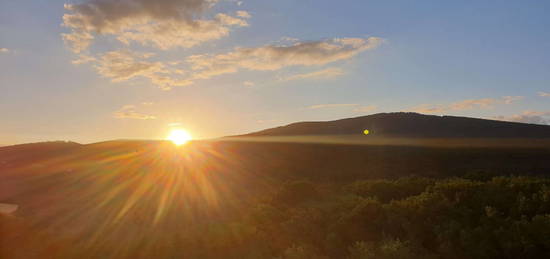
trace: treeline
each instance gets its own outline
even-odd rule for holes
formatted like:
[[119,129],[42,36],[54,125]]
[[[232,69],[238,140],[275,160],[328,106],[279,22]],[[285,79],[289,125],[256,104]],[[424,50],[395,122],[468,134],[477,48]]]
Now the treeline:
[[[44,247],[39,251],[47,251],[52,258],[276,258],[284,259],[321,258],[379,259],[390,258],[550,258],[550,179],[529,177],[496,177],[481,180],[478,174],[466,178],[437,179],[416,177],[401,178],[393,180],[365,180],[342,184],[315,183],[308,181],[293,181],[284,183],[274,190],[239,208],[239,212],[229,217],[212,219],[192,217],[184,214],[162,222],[134,222],[127,218],[115,224],[95,223],[102,229],[90,234],[88,240],[73,240],[67,239],[57,242],[41,239]],[[29,240],[21,237],[17,240]]]
[[247,220],[239,223],[251,230],[249,240],[254,240],[254,244],[248,244],[247,254],[241,257],[258,258],[416,258],[550,258],[550,179],[514,177],[496,177],[486,181],[459,178],[442,180],[423,178],[404,178],[393,180],[358,181],[337,190],[307,182],[294,182],[286,184],[269,200],[257,205]]
[[281,184],[279,188],[247,207],[242,207],[241,213],[228,219],[197,222],[180,222],[177,227],[172,223],[157,226],[157,232],[142,241],[143,246],[130,249],[135,252],[130,257],[185,258],[244,258],[321,259],[325,258],[376,259],[444,258],[449,259],[478,258],[550,258],[550,179],[525,177],[496,177],[479,181],[479,175],[472,175],[471,179],[463,178],[439,179],[411,177],[388,180],[367,180],[338,185],[305,181],[293,181]]

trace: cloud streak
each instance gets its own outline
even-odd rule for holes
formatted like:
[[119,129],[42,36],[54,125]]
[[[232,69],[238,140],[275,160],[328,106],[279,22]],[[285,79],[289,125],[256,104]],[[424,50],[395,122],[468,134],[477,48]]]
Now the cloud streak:
[[315,71],[309,73],[297,74],[281,78],[280,81],[306,80],[307,79],[329,79],[341,76],[345,74],[345,73],[342,69],[338,68],[329,68],[321,70]]
[[310,109],[320,109],[333,108],[348,107],[352,107],[359,106],[359,104],[349,103],[350,104],[347,103],[343,104],[324,104],[312,105],[307,108]]
[[286,67],[299,66],[318,66],[349,59],[366,50],[375,48],[383,42],[382,38],[371,37],[366,39],[358,38],[337,38],[323,41],[301,42],[286,46],[268,45],[260,47],[250,48],[236,48],[231,52],[223,54],[211,55],[197,55],[191,56],[186,60],[194,72],[193,79],[206,79],[220,75],[238,72],[242,70],[267,71],[279,70]]
[[497,116],[492,118],[494,119],[508,121],[525,123],[536,124],[550,124],[550,112],[532,111],[525,111],[522,113],[509,116]]
[[492,98],[472,99],[468,99],[460,101],[445,105],[443,104],[423,104],[409,109],[409,111],[432,114],[436,113],[443,113],[453,111],[457,111],[479,109],[486,109],[494,107],[496,105],[500,105],[502,104],[507,105],[512,104],[523,99],[523,96],[505,96],[500,98]]
[[132,105],[125,105],[119,110],[113,113],[113,117],[119,119],[130,119],[147,120],[151,120],[156,119],[156,117],[152,115],[141,113],[136,111],[136,106]]
[[375,105],[370,105],[366,106],[361,106],[354,109],[355,112],[365,113],[369,113],[374,111],[377,110],[378,107]]
[[[155,85],[162,89],[168,90],[174,87],[191,85],[198,80],[202,80],[225,74],[237,73],[242,70],[263,71],[273,71],[295,66],[319,66],[338,61],[349,59],[366,50],[375,48],[384,41],[379,38],[372,37],[367,39],[355,38],[340,38],[323,41],[309,42],[298,42],[289,46],[270,45],[253,48],[237,48],[233,51],[225,54],[210,55],[208,54],[191,56],[183,61],[175,62],[150,61],[156,54],[137,52],[126,49],[106,52],[95,56],[80,54],[77,59],[72,61],[73,64],[81,64],[92,63],[100,75],[110,79],[114,82],[121,82],[140,77],[148,79]],[[309,73],[292,75],[279,80],[283,81],[311,79],[327,79],[343,75],[344,71],[339,68],[327,68]]]

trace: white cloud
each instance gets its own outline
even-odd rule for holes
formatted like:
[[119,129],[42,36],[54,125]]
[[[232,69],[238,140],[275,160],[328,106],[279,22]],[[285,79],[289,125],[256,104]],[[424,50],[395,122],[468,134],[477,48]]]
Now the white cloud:
[[[130,50],[132,43],[155,47],[160,50],[164,50],[177,47],[189,48],[204,42],[219,39],[228,35],[232,28],[249,26],[247,21],[251,16],[247,11],[241,10],[232,15],[225,13],[212,13],[212,8],[219,0],[123,0],[119,1],[105,0],[84,0],[79,3],[65,5],[66,12],[63,17],[63,25],[72,31],[62,35],[67,46],[74,52],[79,54],[77,58],[71,62],[76,65],[92,63],[101,76],[109,78],[114,82],[121,82],[137,78],[149,79],[152,84],[166,90],[176,86],[183,86],[192,84],[195,79],[182,68],[183,62],[176,63],[172,62],[151,61],[152,53],[143,54]],[[123,50],[109,51],[100,54],[91,52],[89,48],[94,41],[101,36],[113,37],[128,47]]]
[[239,10],[241,11],[237,11],[236,14],[239,17],[247,19],[251,18],[251,16],[247,11]]
[[70,34],[62,34],[62,38],[66,45],[75,53],[80,53],[88,49],[94,39],[94,37],[91,33],[82,31],[74,31]]
[[443,104],[423,104],[409,109],[409,111],[432,114],[435,113],[443,113],[451,111],[456,111],[478,109],[486,109],[494,107],[495,105],[499,105],[503,104],[507,105],[512,104],[523,99],[523,96],[505,96],[500,98],[490,98],[472,99],[468,99],[460,101],[445,105]]
[[366,39],[358,38],[338,38],[324,41],[298,42],[292,45],[286,46],[280,46],[270,45],[253,48],[237,48],[233,51],[228,53],[215,55],[198,55],[190,56],[187,61],[195,72],[193,78],[196,79],[206,79],[214,76],[231,73],[235,73],[243,69],[250,70],[271,71],[293,66],[317,66],[343,60],[349,59],[366,50],[375,48],[381,44],[383,40],[375,37],[371,37]]
[[542,97],[550,97],[550,93],[544,92],[539,92],[538,95]]
[[155,116],[142,113],[136,111],[136,106],[134,105],[126,105],[117,111],[113,113],[113,117],[119,119],[131,119],[148,120],[152,120],[157,118]]
[[509,116],[497,116],[492,118],[494,119],[507,121],[518,122],[536,124],[550,124],[550,112],[530,111],[524,111],[523,113]]
[[338,68],[328,68],[322,70],[314,71],[309,73],[297,74],[281,78],[280,81],[290,81],[294,80],[313,79],[328,79],[340,76],[345,74],[345,73],[342,69]]
[[127,50],[120,50],[118,51],[113,51],[102,54],[95,62],[94,66],[99,74],[110,79],[114,82],[121,82],[140,77],[148,79],[155,85],[162,89],[168,90],[176,86],[185,86],[193,83],[189,80],[178,78],[174,76],[174,71],[167,67],[166,63],[149,61],[148,58],[152,57],[153,53],[140,53]]
[[93,62],[97,60],[95,57],[88,55],[80,54],[77,59],[73,60],[71,63],[75,65],[85,64]]
[[113,82],[118,82],[128,80],[138,76],[149,77],[153,74],[163,71],[164,67],[163,63],[144,61],[153,55],[150,53],[142,53],[132,52],[128,50],[122,50],[120,51],[113,51],[103,54],[98,61],[96,68],[99,74],[105,77],[111,78]]
[[234,17],[224,13],[220,13],[209,19],[204,19],[204,13],[216,4],[217,0],[127,0],[123,1],[101,0],[88,0],[78,4],[65,4],[67,12],[63,17],[63,25],[71,29],[71,33],[61,35],[71,50],[77,53],[87,50],[97,36],[113,35],[120,41],[126,44],[133,42],[162,49],[178,47],[190,48],[203,42],[219,39],[228,35],[232,27],[242,27],[248,25],[245,19],[250,17],[246,11],[240,11],[240,16]]
[[152,46],[164,50],[177,47],[189,48],[200,44],[207,41],[216,40],[229,35],[230,30],[229,26],[236,26],[240,27],[249,26],[245,20],[224,14],[218,14],[214,20],[196,21],[194,24],[190,24],[173,21],[169,21],[152,25],[142,25],[137,27],[132,31],[125,31],[120,34],[117,39],[127,45],[134,41],[146,46]]
[[[377,47],[383,40],[379,38],[372,37],[367,39],[355,38],[340,38],[322,41],[308,42],[298,42],[292,45],[285,46],[271,45],[253,48],[236,48],[231,52],[225,54],[211,55],[207,54],[190,56],[182,62],[170,62],[150,61],[155,53],[144,53],[136,52],[126,49],[108,52],[94,56],[82,54],[72,63],[76,64],[92,63],[99,74],[110,79],[114,82],[121,82],[139,77],[149,79],[154,85],[166,90],[176,86],[192,85],[195,80],[205,79],[224,74],[235,73],[242,70],[271,71],[294,66],[319,66],[338,61],[349,59],[366,50]],[[317,78],[330,78],[342,75],[344,72],[338,68],[328,68],[319,71],[291,76],[282,80],[291,80]]]
[[[153,47],[158,51],[179,47],[188,48],[229,35],[232,29],[249,26],[248,21],[251,17],[250,13],[244,10],[239,10],[233,13],[217,13],[214,7],[220,0],[82,0],[77,3],[65,5],[66,12],[63,16],[63,25],[71,31],[62,35],[67,46],[79,56],[71,62],[76,65],[90,63],[101,76],[108,78],[115,82],[122,82],[139,78],[150,80],[152,84],[166,90],[176,86],[191,85],[195,80],[206,79],[223,74],[236,73],[243,70],[264,71],[272,71],[294,66],[320,66],[339,61],[348,60],[362,52],[379,46],[384,40],[376,37],[362,38],[338,38],[316,41],[303,41],[287,38],[288,45],[266,45],[258,47],[238,47],[229,52],[220,54],[206,54],[190,56],[178,62],[173,62],[154,60],[154,53],[141,53],[130,50],[136,44]],[[124,50],[108,51],[104,53],[95,53],[89,47],[99,38],[116,39],[124,45]],[[318,71],[290,76],[284,80],[293,80],[315,78],[330,78],[342,75],[343,71],[337,68],[328,68]],[[244,2],[234,0],[239,7]],[[250,86],[254,82],[245,82]]]

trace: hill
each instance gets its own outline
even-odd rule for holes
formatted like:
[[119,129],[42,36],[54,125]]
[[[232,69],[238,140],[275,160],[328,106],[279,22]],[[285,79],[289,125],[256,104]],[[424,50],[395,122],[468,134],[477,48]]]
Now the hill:
[[79,143],[63,141],[51,141],[49,142],[45,142],[24,144],[0,147],[0,167],[17,167],[24,164],[28,164],[51,157],[54,157],[81,146]]
[[[194,141],[178,148],[163,141],[114,141],[74,146],[38,144],[1,149],[4,155],[9,154],[19,162],[0,166],[0,202],[19,206],[16,216],[0,214],[0,258],[322,258],[395,258],[384,254],[400,252],[402,258],[548,258],[547,235],[550,230],[548,180],[543,178],[550,174],[550,147],[514,148],[495,147],[457,148],[442,147],[221,141]],[[499,175],[522,175],[522,177],[493,177]],[[31,154],[25,164],[25,152]]]
[[[0,147],[0,203],[16,205],[18,209],[14,215],[0,215],[0,258],[332,258],[396,258],[385,254],[398,253],[404,258],[547,258],[550,247],[546,238],[550,232],[548,176],[550,172],[550,138],[542,138],[549,127],[463,118],[397,113],[375,115],[337,121],[313,123],[314,127],[296,127],[304,123],[277,128],[288,134],[339,134],[344,138],[353,131],[365,127],[385,139],[400,140],[386,145],[384,141],[352,143],[252,141],[229,138],[207,141],[193,141],[179,148],[166,141],[109,141],[85,145],[69,142],[52,142]],[[450,145],[442,136],[457,142],[469,142],[443,127],[449,121],[461,120],[468,138],[477,137],[475,145]],[[484,138],[471,129],[487,129],[488,125],[505,125],[494,130],[500,138]],[[405,135],[408,130],[433,127],[443,132],[434,131]],[[535,134],[521,139],[512,138],[527,132]],[[355,133],[352,139],[373,139]],[[493,145],[502,141],[510,145]]]
[[364,130],[369,130],[369,135],[380,137],[423,138],[550,138],[550,126],[491,120],[465,117],[428,115],[413,113],[397,112],[399,113],[383,113],[353,118],[319,122],[300,122],[247,134],[241,136],[293,136],[316,135],[362,135]]

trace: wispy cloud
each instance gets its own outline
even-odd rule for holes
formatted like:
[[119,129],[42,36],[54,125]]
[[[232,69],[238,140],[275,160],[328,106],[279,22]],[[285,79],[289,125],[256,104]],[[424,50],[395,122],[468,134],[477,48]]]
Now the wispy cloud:
[[[178,47],[187,48],[228,36],[233,28],[246,27],[252,15],[248,11],[240,10],[233,12],[216,12],[218,0],[130,0],[120,1],[98,0],[83,0],[78,3],[65,5],[66,12],[63,16],[63,26],[71,31],[61,35],[69,49],[79,55],[72,63],[76,65],[88,63],[95,67],[98,73],[114,82],[122,82],[138,78],[147,79],[153,84],[164,90],[192,84],[196,81],[206,79],[225,74],[236,73],[244,70],[255,71],[273,71],[295,66],[320,66],[335,62],[349,59],[364,51],[377,47],[385,41],[379,37],[357,38],[336,38],[313,41],[302,41],[289,38],[287,44],[270,44],[257,47],[237,47],[228,52],[215,54],[207,53],[190,56],[175,62],[164,60],[159,52]],[[289,76],[283,80],[297,80],[317,78],[329,78],[341,76],[344,72],[338,68],[328,68],[323,70]],[[110,39],[115,37],[125,47],[96,54],[90,47],[99,37]],[[133,50],[136,45],[152,47],[153,53],[143,53]]]
[[310,109],[321,109],[332,108],[349,107],[354,107],[359,106],[359,104],[349,103],[346,103],[342,104],[322,104],[312,105],[307,108]]
[[156,117],[152,115],[147,114],[138,112],[136,110],[136,106],[134,105],[126,105],[117,111],[113,113],[113,117],[119,119],[130,119],[147,120],[151,120],[156,119]]
[[153,74],[163,71],[164,65],[159,62],[149,62],[145,60],[154,54],[148,53],[139,53],[126,50],[120,51],[113,51],[103,54],[100,58],[97,65],[95,66],[99,74],[105,77],[111,78],[113,81],[118,82],[128,80],[138,76],[149,77]]
[[481,109],[485,108],[489,108],[498,103],[502,101],[499,99],[487,98],[483,98],[481,99],[470,99],[457,102],[451,104],[448,108],[450,110],[468,110],[481,108]]
[[244,86],[251,87],[255,86],[255,83],[251,81],[244,81],[243,84]]
[[420,113],[433,114],[438,114],[443,113],[449,110],[449,108],[443,105],[442,105],[422,104],[417,106],[416,106],[407,110],[407,111],[411,111]]
[[243,11],[241,10],[236,12],[236,16],[243,18],[248,19],[252,17],[247,11]]
[[503,104],[511,104],[516,102],[519,101],[523,100],[525,98],[522,96],[505,96],[500,99],[505,103]]
[[365,113],[369,113],[374,111],[377,110],[377,106],[375,105],[370,105],[366,106],[361,106],[354,109],[355,112]]
[[292,37],[284,36],[286,37],[283,37],[279,40],[282,42],[293,42],[291,43],[299,42],[300,40],[300,39]]
[[157,0],[153,1],[147,0],[132,0],[120,1],[98,0],[86,0],[81,3],[64,5],[67,12],[63,17],[63,25],[71,29],[71,33],[63,34],[63,39],[72,50],[77,53],[87,50],[97,36],[113,35],[121,42],[128,45],[133,42],[162,49],[177,47],[189,48],[204,42],[219,39],[228,35],[232,27],[241,27],[248,26],[247,20],[251,15],[244,11],[240,11],[234,16],[224,13],[219,13],[210,18],[204,17],[205,11],[210,9],[216,4],[217,0]]
[[[288,46],[271,45],[254,48],[237,48],[233,51],[225,54],[211,55],[207,54],[190,56],[183,61],[172,62],[152,61],[156,54],[138,52],[127,49],[111,51],[93,56],[85,54],[80,54],[73,64],[80,64],[91,63],[101,76],[109,78],[114,82],[121,82],[140,77],[148,79],[155,85],[163,89],[167,90],[177,86],[185,86],[193,84],[196,80],[207,79],[223,74],[236,73],[242,70],[271,71],[293,66],[317,66],[351,58],[363,51],[377,47],[383,40],[371,37],[367,39],[353,38],[341,38],[324,41],[310,42],[301,42]],[[282,81],[319,78],[324,79],[336,77],[345,74],[341,68],[327,68],[321,70],[303,74],[292,75],[282,79]]]
[[182,77],[180,72],[176,69],[171,68],[169,64],[157,61],[151,61],[148,59],[155,55],[151,53],[141,53],[128,50],[121,50],[117,51],[112,51],[102,54],[97,58],[91,59],[86,62],[93,62],[98,74],[104,77],[109,78],[114,82],[121,82],[136,78],[144,78],[149,79],[151,83],[162,89],[168,90],[176,86],[184,86],[192,84],[192,82]]
[[97,61],[97,58],[94,57],[89,55],[81,54],[76,58],[70,62],[75,65],[85,64]]
[[297,74],[281,78],[280,77],[280,81],[305,80],[303,79],[328,79],[337,77],[345,74],[345,72],[340,68],[326,68],[326,69],[315,71],[308,73]]
[[186,60],[192,67],[194,79],[205,79],[224,74],[235,73],[241,70],[272,71],[293,66],[314,66],[323,65],[334,62],[349,59],[366,50],[375,48],[381,44],[384,40],[374,37],[366,39],[358,38],[338,38],[324,41],[298,42],[292,45],[285,46],[271,45],[253,48],[236,48],[231,52],[223,54],[211,55],[207,54],[203,55],[195,55],[190,57]]
[[500,98],[490,98],[472,99],[468,99],[456,102],[449,104],[422,104],[412,108],[408,110],[421,113],[443,113],[451,111],[456,111],[478,109],[486,109],[494,107],[496,105],[504,104],[507,105],[512,104],[523,99],[523,96],[504,96]]
[[[120,1],[98,0],[84,0],[79,3],[65,5],[66,12],[63,16],[63,26],[70,28],[70,33],[61,34],[65,43],[73,52],[78,53],[78,57],[71,62],[76,65],[90,63],[95,67],[99,75],[110,79],[114,82],[122,82],[137,78],[149,79],[151,83],[166,91],[177,86],[184,86],[192,84],[191,78],[182,67],[182,62],[153,61],[149,59],[156,53],[141,53],[131,50],[135,43],[144,46],[150,46],[157,52],[178,47],[189,48],[205,42],[219,39],[228,35],[232,28],[249,26],[247,20],[252,16],[247,11],[241,10],[234,13],[218,13],[207,17],[206,13],[211,13],[218,0],[130,0]],[[124,49],[113,50],[102,53],[94,53],[90,48],[91,44],[99,37],[115,37],[122,45],[126,45]]]
[[544,92],[538,92],[538,95],[542,97],[550,97],[550,93]]
[[497,116],[492,118],[494,119],[507,121],[518,122],[536,124],[550,124],[550,112],[546,111],[525,111],[522,113],[509,116]]

